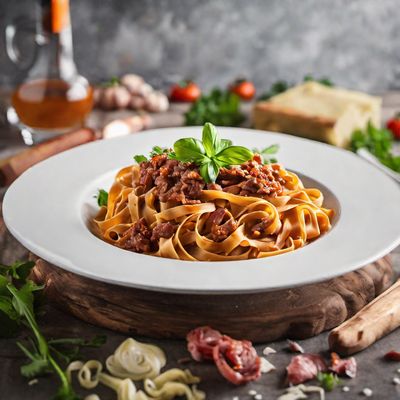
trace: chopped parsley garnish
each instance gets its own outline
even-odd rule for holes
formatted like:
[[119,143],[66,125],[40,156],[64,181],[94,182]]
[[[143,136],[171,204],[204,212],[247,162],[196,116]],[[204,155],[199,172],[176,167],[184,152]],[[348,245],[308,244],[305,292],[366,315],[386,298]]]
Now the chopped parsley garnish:
[[106,208],[108,201],[108,192],[107,192],[103,189],[99,189],[98,191],[97,198],[97,202],[99,206],[100,207],[105,206]]
[[279,145],[275,144],[273,144],[261,150],[257,149],[258,148],[253,148],[253,152],[260,154],[262,158],[264,164],[277,163],[277,158],[275,158],[276,153],[279,151]]
[[317,379],[322,387],[322,388],[328,392],[332,391],[340,382],[340,380],[337,376],[337,375],[331,372],[330,373],[326,372],[319,372],[317,375]]
[[386,129],[374,127],[373,124],[369,122],[365,130],[357,130],[353,133],[350,146],[352,151],[356,153],[359,148],[365,148],[377,158],[382,164],[395,171],[400,173],[400,156],[394,155],[392,151],[393,141],[393,136],[391,132]]
[[81,400],[74,391],[69,381],[66,373],[59,364],[60,359],[67,363],[79,357],[79,350],[82,346],[97,347],[105,342],[105,336],[98,336],[89,341],[79,338],[46,340],[39,327],[34,310],[34,295],[44,287],[36,285],[33,281],[28,279],[30,273],[35,264],[34,262],[17,262],[11,265],[0,265],[0,336],[4,337],[14,335],[19,327],[24,325],[31,329],[33,335],[28,338],[28,343],[16,342],[18,346],[29,360],[27,364],[23,365],[20,371],[23,376],[30,378],[47,373],[56,373],[60,381],[60,385],[54,399],[61,400]]

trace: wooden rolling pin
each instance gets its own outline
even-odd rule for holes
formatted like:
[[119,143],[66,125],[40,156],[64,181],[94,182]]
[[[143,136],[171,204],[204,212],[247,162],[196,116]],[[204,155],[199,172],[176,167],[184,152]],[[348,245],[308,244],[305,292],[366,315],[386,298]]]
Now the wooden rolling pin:
[[329,345],[331,350],[343,355],[349,355],[360,351],[366,348],[384,336],[400,326],[400,279],[397,282],[371,302],[351,318],[343,323],[332,331],[329,336]]
[[45,142],[39,144],[10,157],[0,161],[0,186],[2,187],[10,185],[16,178],[33,165],[51,156],[85,143],[91,142],[96,139],[96,133],[91,129],[87,128],[83,128],[73,132],[58,136]]

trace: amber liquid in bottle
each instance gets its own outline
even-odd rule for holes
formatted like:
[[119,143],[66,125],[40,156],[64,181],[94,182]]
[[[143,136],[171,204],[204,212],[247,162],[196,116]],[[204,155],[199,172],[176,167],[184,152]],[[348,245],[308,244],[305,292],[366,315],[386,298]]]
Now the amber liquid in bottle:
[[[92,109],[93,95],[93,90],[86,79],[78,73],[73,58],[73,50],[69,8],[69,0],[41,0],[37,2],[40,17],[37,34],[37,57],[24,82],[17,87],[12,96],[12,105],[24,130],[22,131],[25,142],[29,144],[48,139],[53,136],[68,132],[83,125],[85,118]],[[26,141],[26,136],[28,131],[30,137]]]
[[71,129],[82,126],[86,116],[91,111],[92,105],[92,87],[84,88],[75,83],[71,85],[64,81],[53,79],[39,79],[24,83],[17,88],[12,97],[12,104],[18,115],[22,123],[29,127],[45,130],[53,130],[62,131]]

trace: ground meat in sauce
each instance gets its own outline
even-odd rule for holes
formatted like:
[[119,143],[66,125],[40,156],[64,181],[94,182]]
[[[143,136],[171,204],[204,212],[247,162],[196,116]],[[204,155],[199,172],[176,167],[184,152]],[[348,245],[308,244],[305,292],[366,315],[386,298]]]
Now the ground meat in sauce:
[[147,253],[152,252],[153,248],[151,240],[152,232],[150,228],[149,228],[145,219],[141,218],[128,229],[124,236],[128,238],[125,243],[124,247],[140,253]]
[[167,239],[173,236],[177,228],[177,225],[170,222],[165,222],[167,223],[160,223],[154,227],[151,238],[151,242],[152,241],[158,242],[160,238],[165,238]]
[[234,232],[237,228],[237,223],[234,219],[230,218],[223,223],[224,220],[227,214],[225,208],[216,208],[218,209],[211,213],[210,214],[206,223],[206,229],[209,233],[207,235],[208,238],[216,242],[220,242],[224,240]]
[[139,182],[133,182],[133,186],[143,186],[145,192],[154,187],[156,188],[155,193],[161,202],[166,202],[171,201],[183,204],[189,204],[200,203],[199,199],[202,191],[206,185],[199,173],[198,167],[192,163],[183,163],[176,160],[168,159],[167,153],[153,157],[148,161],[140,163],[140,171]]
[[247,162],[239,166],[233,166],[230,168],[221,168],[216,183],[206,184],[200,175],[198,167],[192,163],[184,163],[173,159],[169,159],[167,154],[153,156],[151,160],[140,163],[140,174],[138,182],[133,182],[133,186],[143,186],[145,192],[155,187],[155,193],[161,202],[173,201],[182,204],[191,204],[200,203],[201,192],[205,189],[214,190],[221,190],[235,194],[245,196],[254,196],[254,195],[274,197],[282,193],[285,181],[279,174],[280,166],[276,164],[274,165],[264,165],[259,155],[255,154],[253,160]]
[[158,249],[158,243],[161,238],[171,238],[176,231],[177,225],[170,222],[162,223],[157,224],[153,229],[149,227],[145,219],[141,218],[128,229],[124,236],[128,237],[124,244],[124,248],[130,250],[140,253],[147,253],[155,251]]

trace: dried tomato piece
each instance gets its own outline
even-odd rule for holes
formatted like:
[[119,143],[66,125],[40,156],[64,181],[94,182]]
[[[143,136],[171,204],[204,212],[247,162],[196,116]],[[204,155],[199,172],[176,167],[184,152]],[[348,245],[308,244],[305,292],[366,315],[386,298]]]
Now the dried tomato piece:
[[395,361],[400,361],[400,352],[394,351],[396,350],[392,350],[387,353],[386,353],[384,357],[386,360]]
[[186,338],[188,342],[188,350],[191,354],[194,360],[198,361],[209,360],[213,360],[213,349],[218,343],[222,336],[219,331],[215,330],[208,326],[202,326],[204,327],[199,327],[193,330],[188,333]]
[[227,380],[236,385],[244,384],[244,383],[258,379],[261,374],[261,360],[251,342],[246,340],[238,341],[224,335],[213,349],[213,359],[219,371]]

